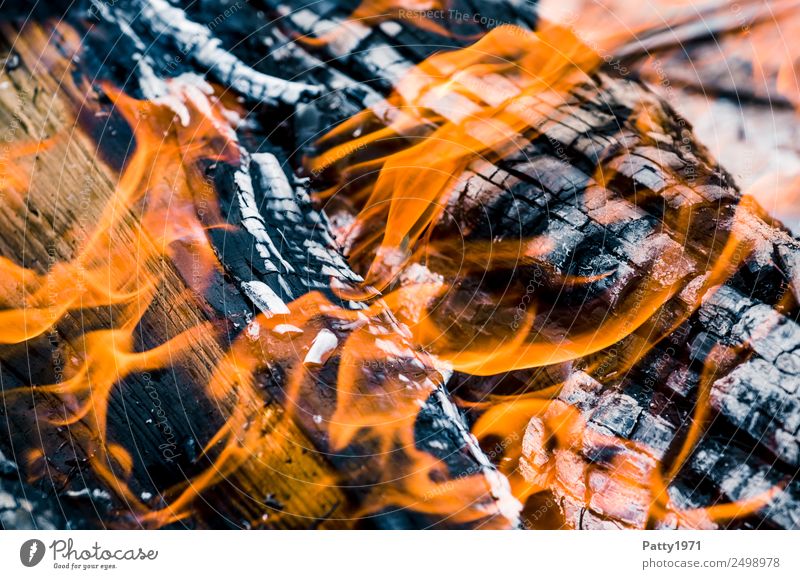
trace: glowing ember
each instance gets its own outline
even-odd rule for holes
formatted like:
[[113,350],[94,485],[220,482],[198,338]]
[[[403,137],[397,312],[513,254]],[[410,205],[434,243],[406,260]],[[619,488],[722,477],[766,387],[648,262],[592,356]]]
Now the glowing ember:
[[[238,131],[242,111],[217,89],[190,75],[164,82],[161,97],[139,100],[110,85],[70,89],[101,91],[106,103],[90,113],[119,116],[133,135],[135,150],[123,163],[113,195],[69,257],[43,266],[0,257],[0,344],[10,348],[48,336],[88,309],[107,311],[106,326],[71,328],[66,371],[55,379],[3,391],[9,405],[35,399],[37,416],[56,428],[81,426],[74,436],[98,479],[119,499],[137,525],[163,526],[194,516],[203,497],[239,470],[296,443],[290,432],[316,432],[327,461],[362,455],[378,464],[379,480],[363,483],[360,472],[314,473],[316,484],[361,493],[357,518],[403,508],[453,524],[514,527],[523,505],[540,495],[555,496],[564,514],[587,509],[634,527],[672,526],[707,528],[754,513],[781,495],[783,483],[739,500],[718,501],[706,508],[683,508],[673,488],[702,441],[713,417],[713,384],[749,355],[748,344],[731,340],[700,344],[693,366],[699,374],[685,428],[659,448],[630,436],[635,425],[617,425],[618,415],[640,403],[625,392],[626,381],[691,321],[752,261],[770,261],[759,234],[767,219],[750,196],[739,197],[729,179],[695,143],[685,122],[640,84],[609,77],[613,50],[622,53],[634,34],[654,27],[650,21],[614,37],[592,37],[579,21],[570,28],[543,21],[534,32],[507,24],[493,28],[468,47],[439,52],[413,67],[385,99],[347,119],[317,141],[315,154],[302,160],[317,202],[341,217],[335,235],[347,252],[353,284],[334,279],[323,291],[279,292],[260,279],[234,281],[258,313],[211,322],[198,318],[154,345],[138,337],[165,281],[165,261],[185,279],[187,301],[198,302],[230,273],[213,234],[235,232],[208,168],[229,170],[243,194],[241,225],[257,238],[255,253],[274,249],[253,183],[275,189],[280,202],[290,203],[296,194],[271,153],[248,153]],[[225,351],[201,372],[202,400],[217,412],[214,435],[202,443],[196,473],[164,493],[157,505],[133,483],[138,457],[115,439],[108,408],[127,377],[192,364],[202,339]],[[297,43],[318,50],[344,50],[347,35],[389,21],[448,36],[438,21],[425,14],[448,9],[448,2],[365,1],[343,22]],[[447,434],[466,449],[493,448],[484,462],[455,476],[440,454],[453,453],[440,439],[420,440],[416,430],[431,403],[461,426],[461,410],[474,422]],[[31,157],[61,146],[55,139],[15,144],[3,160],[13,169],[0,182],[2,198],[21,212],[35,183]],[[795,57],[767,63],[771,42],[754,35],[758,49],[750,62],[770,68],[781,95],[795,102]],[[26,451],[30,475],[44,477],[49,450],[44,443]],[[587,259],[577,237],[592,229],[595,241],[613,231],[623,250],[595,242]],[[252,180],[246,170],[264,158],[273,162]],[[507,217],[514,212],[542,215],[540,224]],[[710,214],[724,224],[724,234],[707,232]],[[501,220],[494,204],[508,191],[512,193]],[[460,409],[443,394],[451,380]],[[536,193],[517,200],[512,192],[523,186]],[[269,274],[292,268],[270,262]],[[583,144],[581,159],[568,157]],[[509,376],[519,383],[505,392]]]

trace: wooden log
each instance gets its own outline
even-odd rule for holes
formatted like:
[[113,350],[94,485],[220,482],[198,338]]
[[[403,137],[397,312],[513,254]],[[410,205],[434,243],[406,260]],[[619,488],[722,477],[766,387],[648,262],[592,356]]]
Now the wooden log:
[[[20,67],[3,75],[14,89],[3,90],[5,124],[19,126],[17,140],[38,139],[47,136],[72,135],[49,156],[43,154],[22,211],[4,203],[3,256],[26,256],[25,264],[44,272],[50,263],[69,260],[115,192],[117,177],[112,168],[95,158],[96,144],[80,131],[72,134],[72,104],[57,70],[44,70],[40,60],[44,51],[59,49],[48,45],[49,32],[33,24],[24,33],[6,26],[3,37],[15,39],[14,48],[20,57]],[[223,355],[222,345],[209,334],[193,344],[191,358],[179,383],[168,375],[143,376],[134,374],[126,377],[121,387],[125,397],[111,397],[110,419],[126,425],[143,461],[136,471],[138,492],[155,497],[168,486],[179,483],[201,467],[194,462],[197,454],[219,423],[212,408],[202,402],[201,385],[207,381],[214,366]],[[264,464],[242,474],[241,486],[261,508],[256,520],[265,512],[264,497],[271,493],[280,498],[286,517],[274,517],[276,526],[297,526],[344,508],[346,501],[334,487],[321,488],[313,482],[330,469],[321,456],[303,451],[305,436],[290,426],[287,435],[300,442],[296,447],[270,443]],[[53,352],[63,348],[68,359],[71,341],[82,335],[80,328],[108,324],[113,308],[65,315],[53,336],[53,345],[47,340],[37,348],[4,348],[3,375],[16,377],[18,384],[46,384],[53,376]],[[213,317],[213,309],[189,297],[192,291],[174,266],[165,261],[155,273],[164,279],[150,311],[142,322],[149,343],[159,343],[159,336],[174,335]],[[91,491],[99,485],[85,467],[85,448],[68,446],[61,452],[47,456],[49,475],[41,484],[49,488],[57,505],[88,486],[90,491],[72,524],[83,526],[114,524],[113,520],[93,520],[89,508],[112,508],[111,501],[92,501]],[[7,414],[13,425],[7,433],[22,448],[39,438],[29,416],[19,411]],[[237,303],[243,317],[245,306],[237,291],[220,279],[219,292],[235,311]],[[257,507],[242,502],[238,518],[228,521],[236,527],[249,521]],[[168,440],[153,418],[157,409],[165,409],[171,433]],[[70,442],[82,440],[80,423],[57,435]],[[120,226],[116,233],[132,244],[136,238],[130,224]],[[159,448],[174,443],[177,463]],[[275,470],[283,475],[265,479],[263,468]],[[157,390],[158,401],[147,393]]]
[[[461,194],[452,198],[440,235],[459,225],[475,240],[543,233],[557,242],[533,269],[512,272],[511,283],[519,284],[538,271],[543,287],[540,296],[563,314],[552,317],[556,325],[569,322],[579,307],[588,326],[605,312],[617,310],[641,288],[679,286],[679,290],[654,317],[620,342],[582,360],[490,378],[456,374],[448,386],[463,393],[513,392],[523,385],[563,383],[559,400],[578,408],[592,428],[618,440],[643,442],[651,451],[628,457],[646,477],[655,461],[673,459],[683,445],[698,396],[697,378],[709,357],[723,352],[708,399],[718,415],[671,484],[672,500],[684,509],[701,508],[718,501],[746,499],[765,485],[785,485],[770,506],[742,524],[797,527],[797,483],[791,478],[797,465],[796,393],[792,391],[797,243],[756,207],[742,203],[732,180],[693,138],[687,123],[638,83],[601,70],[557,105],[542,103],[552,111],[525,150],[492,164],[474,163],[463,176]],[[339,28],[347,15],[337,4],[313,12],[296,3],[263,2],[282,18],[281,26],[266,29],[260,41],[279,49],[268,59],[248,66],[327,88],[332,95],[300,108],[289,128],[301,149],[328,127],[380,99],[424,55],[414,50],[426,33],[414,30],[415,42],[402,40],[409,30],[389,23],[371,28],[350,27],[343,40],[309,51],[300,44],[285,45],[288,38]],[[290,273],[259,235],[265,230],[286,241],[291,254],[313,237],[320,216],[301,204],[300,212],[312,222],[294,222],[285,191],[298,189],[290,177],[284,182],[274,167],[296,162],[290,151],[256,151],[243,170],[249,174],[256,202],[278,207],[280,237],[265,223],[243,228],[242,247],[262,247],[273,266],[245,251],[221,252],[222,263],[235,280],[230,292],[259,303],[259,297],[246,290],[258,281],[288,299],[325,281],[313,274],[332,262]],[[602,452],[590,445],[553,458],[536,442],[542,426],[533,420],[527,432],[520,467],[524,476],[552,460],[561,482],[552,491],[567,524],[574,527],[645,526],[652,523],[641,493],[613,484]],[[481,453],[469,448],[463,424],[452,416],[445,390],[438,388],[428,421],[448,423],[446,449],[467,448],[465,461],[449,465],[452,473],[490,472]],[[734,235],[740,236],[743,249],[722,291],[709,292],[703,281]],[[237,222],[249,202],[248,190],[235,187],[237,171],[220,168],[217,177],[228,197],[227,216]],[[619,351],[641,352],[649,333],[668,330],[664,338],[631,368]],[[586,287],[558,291],[563,274],[600,277]],[[148,68],[170,76],[192,67],[166,68],[155,50]],[[328,442],[310,421],[300,429],[319,448]],[[230,28],[250,16],[256,24],[261,17],[247,9],[228,21]],[[764,326],[781,328],[777,345],[756,329]],[[351,473],[352,463],[339,457],[332,460],[336,469]],[[345,280],[353,276],[339,259],[331,258]],[[614,177],[599,184],[595,177],[600,167]],[[503,489],[489,485],[489,494],[502,503]],[[419,525],[420,520],[393,520],[386,525]],[[593,492],[581,495],[587,475]],[[214,33],[227,43],[226,31],[221,26]],[[335,73],[324,62],[330,58],[337,62]],[[139,73],[140,89],[150,81]],[[508,4],[512,19],[523,20]],[[135,48],[136,42],[123,29],[122,33]],[[699,299],[702,305],[695,313],[691,306]],[[625,445],[610,454],[625,454]],[[670,325],[686,317],[676,330]]]
[[[223,189],[226,218],[241,228],[242,240],[233,235],[219,237],[217,248],[224,267],[235,283],[218,276],[212,282],[212,292],[199,297],[184,273],[165,260],[153,274],[162,279],[157,296],[140,324],[147,345],[210,321],[224,325],[223,344],[210,335],[194,343],[184,385],[178,389],[170,376],[128,375],[120,386],[125,398],[111,397],[108,419],[113,428],[125,424],[132,430],[122,439],[137,446],[141,460],[134,461],[131,489],[156,506],[160,490],[204,469],[197,452],[221,424],[200,390],[223,357],[224,340],[232,341],[247,319],[261,309],[271,316],[284,305],[279,293],[288,301],[312,289],[328,289],[332,270],[351,280],[355,278],[335,250],[324,220],[305,202],[299,204],[275,157],[262,153],[250,157],[245,151],[240,168],[218,166],[216,181]],[[306,424],[284,420],[285,409],[278,398],[266,391],[263,411],[256,415],[262,429],[273,434],[260,439],[261,448],[249,448],[253,458],[211,491],[188,524],[203,526],[330,527],[350,526],[369,489],[382,481],[382,474],[351,449],[340,455],[331,451],[315,419]],[[26,128],[46,125],[51,135],[70,134],[69,114],[80,101],[57,81],[67,70],[53,53],[71,54],[77,47],[64,29],[57,31],[55,46],[48,46],[44,29],[31,25],[23,31],[5,28],[6,38],[15,38],[21,66],[8,74],[22,95],[36,81],[38,98],[5,103],[4,110]],[[442,389],[420,384],[420,393],[433,392],[422,413],[420,441],[443,456],[441,464],[455,476],[483,477],[482,490],[486,516],[508,517],[498,524],[513,524],[515,506],[494,469],[473,441]],[[45,246],[44,235],[59,249],[39,256],[39,262],[68,260],[97,217],[85,216],[82,222],[52,201],[59,199],[58,182],[48,177],[56,164],[43,162],[44,187],[35,181],[25,202],[43,222],[60,225],[51,232],[40,231],[13,214],[3,255],[38,255],[27,245],[13,245],[21,239]],[[90,139],[79,132],[63,154],[69,168],[64,179],[79,180],[91,171],[90,186],[84,187],[88,210],[99,211],[114,194],[115,168],[96,163]],[[46,454],[47,484],[52,485],[56,501],[66,493],[83,498],[83,489],[75,489],[75,476],[98,489],[85,493],[87,501],[108,496],[84,465],[87,447],[64,453],[62,443],[56,455]],[[53,344],[43,344],[42,352],[9,350],[3,370],[16,379],[14,386],[51,381]],[[180,410],[175,414],[167,412],[171,436],[180,441],[177,466],[160,449],[164,443],[161,432],[147,416],[153,413],[152,382],[157,382],[159,408]],[[66,314],[56,328],[59,349],[88,324],[108,324],[110,312],[80,312],[80,320]],[[123,523],[111,513],[120,505],[109,496],[97,520],[86,516],[86,507],[74,509],[70,523],[79,527]],[[380,517],[373,523],[382,526],[416,526],[435,523],[438,516],[425,522],[403,512]],[[226,252],[227,243],[243,252],[254,247],[266,253],[245,279],[241,265],[254,256]],[[31,439],[30,426],[23,427],[25,413],[8,413],[16,423],[12,445],[23,445]],[[78,423],[53,435],[57,443],[59,437],[90,438],[83,424]],[[143,69],[138,88],[158,92],[161,81]],[[111,139],[103,150],[111,156],[124,151],[129,144]],[[56,61],[45,73],[34,65],[45,54]],[[54,118],[40,103],[57,103],[64,118]],[[264,377],[274,392],[283,389],[275,373]],[[139,39],[120,26],[116,31],[135,47]],[[117,234],[133,243],[133,232],[123,227]],[[399,331],[387,317],[385,332]],[[341,489],[338,485],[342,480],[356,490]],[[267,241],[282,238],[280,247]],[[512,504],[510,510],[500,506],[502,501]],[[340,340],[347,331],[338,329]]]
[[[795,528],[798,523],[798,487],[793,475],[797,466],[797,396],[792,385],[797,284],[795,258],[798,242],[754,204],[743,202],[732,179],[693,138],[690,124],[637,82],[604,71],[574,89],[561,103],[540,103],[552,112],[537,129],[540,136],[520,153],[493,164],[477,161],[463,177],[433,238],[457,230],[470,239],[510,239],[543,233],[556,247],[535,268],[513,272],[517,283],[537,279],[537,296],[551,300],[551,320],[568,325],[581,315],[590,325],[635,297],[644,277],[656,276],[681,290],[651,320],[622,341],[593,356],[562,366],[481,379],[457,375],[449,385],[479,398],[493,392],[511,393],[525,385],[582,382],[582,368],[597,368],[588,393],[569,399],[567,386],[561,398],[581,406],[590,424],[621,439],[641,441],[655,449],[648,461],[674,458],[686,438],[697,402],[697,379],[710,353],[738,352],[717,369],[708,397],[715,417],[672,486],[673,498],[684,510],[750,498],[769,485],[785,484],[785,490],[755,516],[722,524]],[[323,53],[342,62],[353,79],[367,82],[380,72],[394,84],[413,64],[393,39],[389,26],[366,31],[349,43],[322,47]],[[603,511],[599,505],[564,498],[582,495],[584,473],[598,458],[586,451],[573,468],[574,486],[559,496],[569,527],[642,526],[650,524],[646,507],[634,513]],[[336,16],[285,9],[284,25],[294,27],[296,36],[336,27]],[[739,251],[722,289],[703,287],[711,270],[723,260],[730,241]],[[620,377],[614,373],[628,364],[619,352],[637,352],[653,332],[665,332],[650,354]],[[564,289],[561,280],[564,273],[602,277],[587,287]],[[335,125],[336,114],[318,112],[319,127]],[[773,345],[769,328],[780,328],[780,339]],[[694,313],[691,305],[700,298],[702,306]],[[529,444],[525,466],[536,446]],[[609,176],[601,185],[595,179],[604,173]],[[763,328],[761,332],[748,333],[751,325]],[[712,305],[717,299],[726,304],[722,309]],[[685,321],[670,331],[671,325],[685,317]]]

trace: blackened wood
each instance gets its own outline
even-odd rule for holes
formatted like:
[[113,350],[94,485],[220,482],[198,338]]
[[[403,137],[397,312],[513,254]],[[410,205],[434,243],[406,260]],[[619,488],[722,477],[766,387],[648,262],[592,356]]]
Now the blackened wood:
[[[175,298],[187,290],[179,273],[167,268],[166,294],[156,300],[152,319],[142,325],[148,342],[159,343],[158,319],[170,319],[179,328],[221,315],[230,322],[230,332],[260,309],[269,309],[274,303],[263,299],[267,287],[271,298],[289,301],[310,290],[328,290],[332,275],[351,282],[357,280],[335,248],[324,218],[313,210],[301,189],[290,184],[275,157],[266,153],[244,154],[242,167],[231,167],[227,179],[221,165],[217,181],[232,224],[240,226],[245,237],[238,246],[234,235],[230,241],[244,253],[236,256],[221,250],[220,255],[236,287],[220,279],[214,281],[218,295],[205,305],[187,304]],[[266,469],[260,456],[223,484],[229,491],[209,492],[211,503],[187,524],[286,526],[339,526],[352,524],[346,513],[359,508],[363,492],[344,496],[334,485],[319,493],[319,482],[340,478],[341,473],[356,472],[362,477],[357,482],[367,488],[381,481],[381,473],[364,468],[363,459],[329,456],[324,435],[314,423],[285,434],[296,443],[287,449],[267,448],[265,453],[277,462]],[[157,429],[147,427],[147,385],[134,375],[124,382],[125,403],[112,397],[110,421],[135,425],[132,442],[142,449],[145,460],[135,465],[132,487],[148,496],[157,496],[162,487],[147,482],[154,473],[162,473],[161,484],[179,483],[186,473],[198,472],[202,465],[193,463],[197,452],[220,422],[202,401],[198,390],[221,355],[220,344],[209,343],[197,345],[198,368],[189,369],[193,410],[183,417],[169,417],[182,444],[179,454],[187,461],[176,469],[163,461]],[[439,453],[454,477],[467,474],[485,477],[487,510],[509,518],[502,525],[514,525],[514,511],[491,506],[491,502],[515,503],[492,466],[468,434],[466,425],[441,388],[436,390],[423,411],[421,440]],[[150,62],[141,59],[127,70],[135,69],[142,96],[159,97],[162,82]],[[36,49],[45,50],[43,30],[31,25],[20,48],[23,64]],[[378,525],[406,527],[435,524],[435,519],[424,521],[402,513],[378,518]],[[24,373],[25,360],[10,357],[4,368],[23,384],[41,382],[42,378]],[[109,17],[110,31],[121,34],[135,50],[143,41],[118,19]],[[111,514],[114,501],[110,497],[97,521],[81,520],[72,522],[77,526],[116,524]],[[169,394],[169,376],[160,377],[164,407],[186,408],[185,403]],[[98,187],[99,198],[92,205],[100,206],[111,193],[109,169],[100,166],[102,187]],[[46,346],[40,356],[28,354],[27,359],[36,368],[48,368]],[[77,168],[93,164],[88,143],[78,153]],[[257,264],[245,250],[256,246],[270,257]],[[82,496],[82,489],[75,489],[71,474],[60,491]],[[278,401],[268,396],[265,403],[277,418],[282,412]],[[56,461],[82,461],[80,448],[71,457],[63,451]],[[26,101],[22,105],[24,114],[43,116],[42,112]],[[26,65],[18,71],[18,82],[31,82]],[[121,61],[129,65],[136,60],[133,54],[120,54]],[[58,191],[42,191],[45,200],[58,198]],[[90,505],[97,494],[90,488],[85,498]],[[9,243],[8,254],[18,254],[23,250]],[[82,468],[79,477],[91,480],[91,473]],[[62,230],[51,234],[54,238],[69,237]],[[18,428],[17,444],[25,438],[25,432]],[[19,31],[9,28],[6,35],[19,36]],[[394,322],[389,317],[385,322],[390,332]],[[70,254],[67,246],[59,256],[65,258]],[[54,133],[67,128],[54,124]],[[36,206],[37,198],[31,197],[28,204]],[[273,384],[272,390],[281,391],[281,384]],[[20,235],[11,227],[8,236]],[[310,453],[304,449],[317,447],[318,452]],[[63,325],[71,324],[69,315]]]
[[[777,224],[771,223],[757,208],[744,206],[733,220],[741,198],[731,179],[693,138],[688,124],[639,83],[601,72],[588,84],[576,88],[558,110],[557,119],[540,127],[545,137],[534,140],[519,158],[510,157],[492,166],[477,164],[463,176],[463,194],[453,198],[449,214],[479,240],[487,229],[511,236],[521,231],[549,235],[559,246],[541,262],[546,273],[614,272],[589,290],[594,307],[615,310],[643,275],[660,270],[666,283],[682,283],[685,291],[667,309],[678,317],[694,297],[703,298],[703,307],[622,380],[599,375],[603,385],[580,371],[581,366],[541,369],[568,382],[562,396],[579,405],[591,423],[625,439],[642,440],[660,454],[679,446],[695,400],[698,366],[720,345],[737,353],[713,384],[711,401],[719,416],[674,484],[675,498],[685,509],[752,495],[751,481],[788,481],[786,492],[747,525],[797,527],[797,392],[792,387],[796,306],[790,293],[797,291],[797,243]],[[264,2],[265,6],[284,17],[280,26],[264,29],[265,42],[281,48],[266,62],[249,62],[253,69],[279,66],[289,77],[326,88],[332,94],[302,107],[292,129],[299,147],[337,121],[375,102],[376,95],[389,90],[422,55],[397,36],[408,32],[391,24],[355,30],[346,43],[335,43],[312,55],[300,45],[283,46],[287,39],[338,26],[347,15],[335,2],[320,10],[303,9],[300,3]],[[693,296],[736,222],[740,223],[753,250],[722,292]],[[648,524],[632,499],[626,512],[610,512],[600,492],[594,504],[584,505],[562,501],[562,510],[572,526],[640,526]],[[243,277],[248,268],[233,257],[225,260],[238,285],[261,280],[277,294],[323,283],[312,272],[289,276],[287,271],[255,271],[256,279]],[[607,186],[614,195],[613,203],[592,204],[593,174],[599,165],[610,169],[618,177]],[[286,166],[291,150],[267,157],[257,150],[252,158]],[[598,459],[588,450],[575,456],[579,471]],[[256,184],[264,172],[258,162],[244,168]],[[780,329],[778,344],[757,331],[763,326]],[[571,307],[588,296],[574,294],[554,303]],[[686,211],[694,216],[688,233],[677,226]],[[464,426],[450,419],[455,440]],[[451,386],[469,382],[471,377],[455,376]],[[608,370],[617,363],[612,352],[604,352],[610,359]],[[333,59],[338,71],[332,72],[325,59]],[[486,382],[480,379],[469,386],[482,389]],[[334,261],[342,276],[353,275]],[[637,192],[650,201],[638,203]],[[620,348],[638,340],[635,334]],[[446,45],[438,38],[429,45]]]
[[[587,398],[585,410],[590,420],[622,437],[641,440],[663,453],[680,447],[695,403],[697,376],[706,357],[720,345],[739,353],[712,384],[711,404],[718,415],[673,486],[676,498],[684,509],[750,497],[766,484],[786,484],[786,490],[756,516],[736,524],[797,528],[800,490],[795,477],[798,464],[798,393],[794,387],[798,242],[756,206],[743,202],[733,180],[693,137],[689,123],[638,82],[601,71],[590,83],[576,87],[537,129],[543,134],[521,153],[494,164],[476,163],[463,177],[439,231],[451,225],[472,238],[514,239],[520,235],[546,235],[557,247],[540,264],[557,295],[559,274],[612,274],[573,295],[560,295],[553,305],[567,307],[565,322],[575,318],[575,305],[588,301],[598,314],[619,309],[644,276],[659,271],[664,283],[679,283],[685,290],[667,305],[665,318],[645,325],[640,334],[669,327],[670,321],[680,318],[694,300],[701,298],[703,306],[621,380],[602,376],[605,394]],[[414,63],[394,40],[389,25],[354,36],[351,43],[324,47],[323,52],[336,59],[353,79],[368,82],[377,74],[394,84]],[[744,258],[722,290],[698,296],[705,275],[716,264],[734,226],[746,248]],[[585,506],[563,505],[571,525],[588,527],[608,525],[641,526],[647,524],[646,513],[602,513]],[[341,15],[290,10],[288,4],[283,22],[299,35],[336,27],[325,19],[341,22]],[[569,382],[576,373],[570,366],[517,373],[516,384],[528,383],[547,373]],[[468,384],[486,394],[498,380],[456,376],[450,385]],[[607,374],[616,366],[613,352],[637,345],[637,333],[598,357],[608,359]],[[335,123],[337,115],[318,103],[319,131]],[[601,197],[595,177],[600,167],[614,177]],[[688,231],[681,225],[688,214],[691,218]],[[594,459],[584,455],[584,467]]]

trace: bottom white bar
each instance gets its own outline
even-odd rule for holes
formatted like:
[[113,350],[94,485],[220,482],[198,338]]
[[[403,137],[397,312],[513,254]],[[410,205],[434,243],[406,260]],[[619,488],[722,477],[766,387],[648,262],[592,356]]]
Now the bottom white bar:
[[318,577],[322,579],[399,578],[407,579],[493,577],[574,577],[584,573],[586,577],[725,577],[800,577],[800,531],[636,532],[514,532],[480,531],[446,532],[429,531],[387,532],[353,531],[106,531],[42,532],[0,531],[0,576],[13,578],[98,576],[120,578],[165,577],[167,573],[191,574],[202,579],[221,577],[233,579],[240,572],[255,572],[260,577]]

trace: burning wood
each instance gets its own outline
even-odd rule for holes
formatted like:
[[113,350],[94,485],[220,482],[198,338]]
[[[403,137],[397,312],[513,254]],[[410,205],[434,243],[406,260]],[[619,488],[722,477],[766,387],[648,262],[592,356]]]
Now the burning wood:
[[[626,41],[591,39],[573,28],[541,20],[526,2],[460,3],[367,2],[311,9],[302,2],[204,3],[187,7],[161,0],[113,3],[91,0],[71,9],[63,19],[10,20],[1,27],[6,56],[0,112],[12,129],[4,156],[0,332],[3,400],[10,430],[0,441],[0,465],[13,507],[0,512],[4,526],[349,528],[488,527],[652,528],[797,527],[800,489],[793,476],[800,462],[800,405],[797,373],[798,241],[738,188],[668,103],[619,67],[638,67]],[[20,501],[34,487],[36,501]]]

